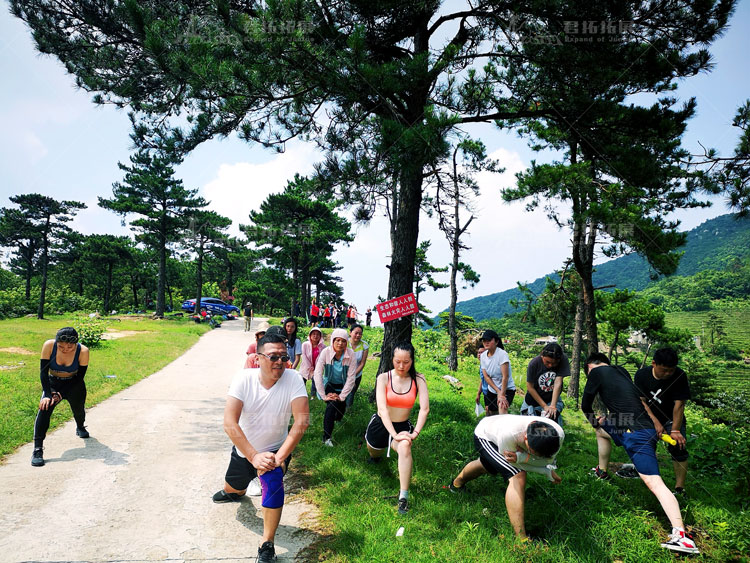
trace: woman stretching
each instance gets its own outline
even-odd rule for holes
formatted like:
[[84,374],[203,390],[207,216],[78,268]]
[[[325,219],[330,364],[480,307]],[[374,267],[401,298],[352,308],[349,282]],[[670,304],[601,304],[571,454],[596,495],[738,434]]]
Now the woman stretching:
[[314,370],[314,382],[318,395],[326,404],[323,422],[323,443],[329,447],[333,447],[332,436],[335,422],[341,421],[346,411],[346,398],[354,387],[357,364],[354,352],[347,348],[348,336],[346,329],[333,329],[331,336],[331,345],[327,347],[321,352]]
[[[393,369],[376,377],[376,396],[378,412],[372,416],[365,434],[365,438],[370,456],[369,463],[378,463],[389,447],[397,452],[400,487],[398,506],[398,514],[406,514],[408,510],[408,492],[413,464],[411,449],[413,441],[417,438],[425,423],[429,410],[428,390],[424,376],[416,372],[414,361],[414,348],[408,341],[396,345],[393,350]],[[408,420],[417,397],[420,405],[416,427]]]
[[82,438],[88,438],[90,433],[84,428],[86,389],[84,378],[89,362],[89,349],[78,342],[78,332],[72,327],[64,327],[58,331],[54,340],[48,340],[44,343],[41,354],[40,377],[43,392],[34,426],[34,448],[31,461],[31,466],[43,466],[45,462],[43,456],[43,442],[49,427],[52,413],[56,405],[64,399],[68,401],[77,424],[76,435]]

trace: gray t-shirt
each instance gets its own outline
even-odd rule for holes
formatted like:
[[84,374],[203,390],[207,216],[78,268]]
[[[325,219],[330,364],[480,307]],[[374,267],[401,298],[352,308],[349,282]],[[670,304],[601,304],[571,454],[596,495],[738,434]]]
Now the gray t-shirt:
[[[557,377],[566,377],[570,376],[570,365],[567,356],[563,355],[558,365],[552,369],[548,369],[544,364],[541,356],[537,356],[530,361],[527,370],[527,389],[533,387],[545,403],[549,404],[552,399],[554,383]],[[524,400],[528,406],[540,406],[532,396],[527,392]]]

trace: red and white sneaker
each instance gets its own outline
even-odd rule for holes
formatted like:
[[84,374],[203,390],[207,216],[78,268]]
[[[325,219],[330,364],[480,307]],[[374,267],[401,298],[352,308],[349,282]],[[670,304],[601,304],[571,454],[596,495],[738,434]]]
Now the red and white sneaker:
[[661,543],[661,547],[674,551],[693,554],[698,554],[699,550],[696,545],[692,537],[683,530],[677,529],[675,528],[670,536],[669,540],[667,542]]

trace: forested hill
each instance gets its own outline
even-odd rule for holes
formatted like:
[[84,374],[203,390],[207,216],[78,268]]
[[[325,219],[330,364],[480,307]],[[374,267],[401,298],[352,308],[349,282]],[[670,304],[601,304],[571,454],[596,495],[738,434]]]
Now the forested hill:
[[[706,270],[721,269],[738,259],[750,258],[750,219],[738,220],[729,213],[707,221],[689,232],[677,275],[688,276]],[[594,275],[595,286],[615,285],[618,289],[642,290],[653,281],[650,276],[652,272],[645,259],[633,254],[615,259],[597,266]],[[516,287],[505,291],[457,303],[457,310],[477,320],[501,317],[505,314],[516,312],[508,302],[515,299],[521,299],[521,293]],[[544,288],[546,278],[542,277],[527,285],[537,296]]]

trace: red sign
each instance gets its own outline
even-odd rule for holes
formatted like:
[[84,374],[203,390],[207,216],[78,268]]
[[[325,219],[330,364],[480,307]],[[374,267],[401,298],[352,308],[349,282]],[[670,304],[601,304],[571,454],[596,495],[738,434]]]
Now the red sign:
[[416,299],[413,293],[412,293],[377,304],[376,307],[381,323],[385,323],[402,317],[419,313]]

